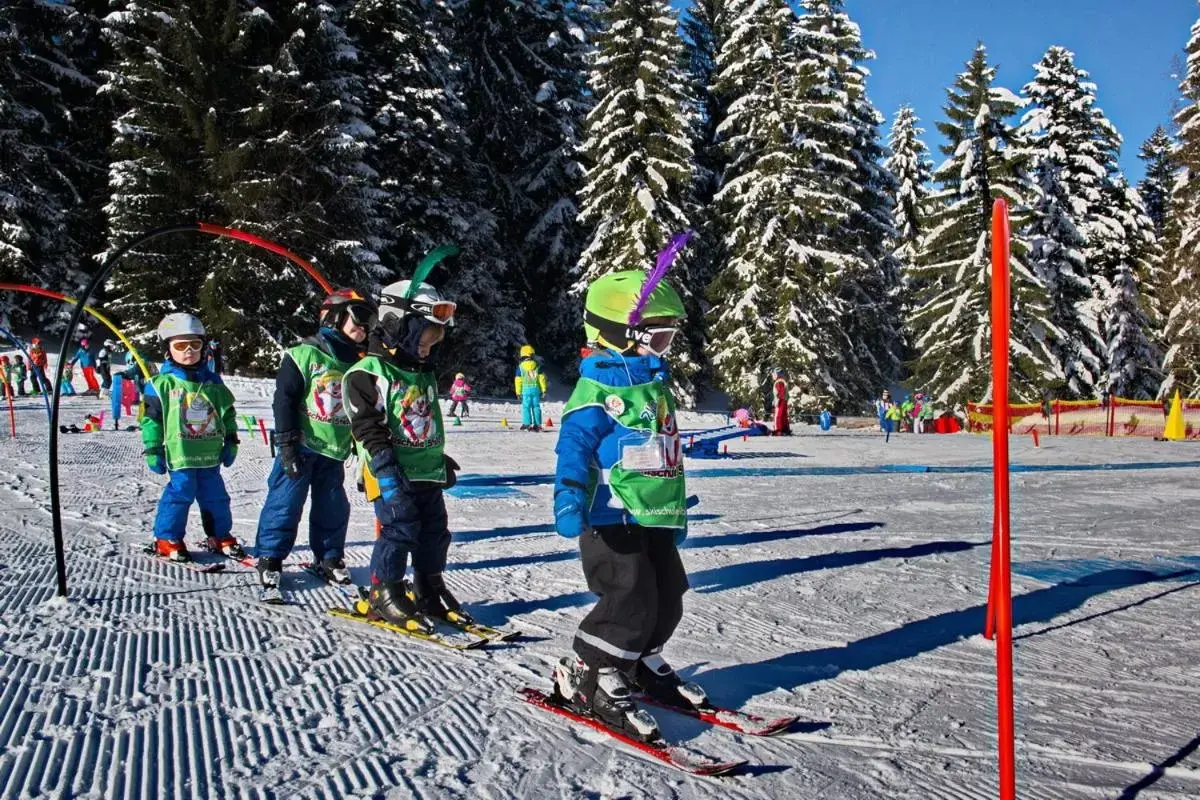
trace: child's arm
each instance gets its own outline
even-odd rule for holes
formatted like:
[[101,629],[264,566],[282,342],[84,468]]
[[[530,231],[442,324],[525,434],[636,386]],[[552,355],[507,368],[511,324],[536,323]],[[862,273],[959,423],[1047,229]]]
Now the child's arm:
[[301,415],[305,405],[305,380],[294,360],[286,353],[276,375],[276,385],[273,401],[273,407],[276,435],[283,434],[286,438],[291,434],[299,432]]
[[221,455],[222,466],[231,467],[236,458],[240,441],[238,436],[237,417],[234,398],[231,392],[222,384],[224,391],[228,396],[228,402],[222,418],[223,428],[225,432],[225,440]]
[[163,431],[163,412],[160,398],[157,394],[152,383],[148,382],[145,387],[144,398],[144,415],[140,421],[145,460],[149,469],[157,474],[163,474],[166,470],[166,463],[163,445],[164,440]]
[[392,434],[387,424],[385,411],[377,407],[380,398],[373,374],[357,371],[352,373],[345,379],[343,391],[345,405],[351,424],[351,432],[354,439],[361,444],[371,458],[385,452],[391,452]]
[[555,529],[562,535],[571,538],[581,535],[588,527],[587,511],[592,469],[601,442],[615,424],[603,409],[596,407],[578,409],[563,419],[556,448],[557,460],[554,494]]

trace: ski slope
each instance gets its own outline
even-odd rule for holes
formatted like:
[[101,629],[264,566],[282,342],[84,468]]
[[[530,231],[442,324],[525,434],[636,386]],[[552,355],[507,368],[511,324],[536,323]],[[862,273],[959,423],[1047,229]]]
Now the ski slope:
[[[142,556],[162,482],[142,466],[137,432],[61,436],[64,523],[71,588],[69,603],[56,602],[46,482],[45,410],[29,398],[17,402],[18,439],[0,439],[0,798],[894,798],[968,800],[995,796],[993,647],[981,637],[990,525],[990,441],[979,436],[899,436],[800,429],[796,438],[729,440],[730,459],[689,461],[689,492],[698,496],[683,557],[693,581],[683,620],[665,655],[684,675],[703,683],[715,701],[770,716],[798,710],[808,722],[779,737],[756,740],[658,711],[665,733],[714,757],[751,759],[749,773],[720,779],[687,776],[523,703],[515,694],[522,685],[549,686],[548,675],[589,605],[574,544],[552,533],[550,484],[557,431],[521,433],[517,403],[475,403],[466,425],[448,428],[448,451],[464,466],[464,480],[447,501],[454,538],[448,582],[482,621],[520,628],[528,638],[496,649],[458,654],[328,616],[342,596],[294,567],[307,557],[304,526],[283,585],[295,605],[268,608],[255,601],[254,574],[235,566],[204,576]],[[1099,439],[1013,439],[1014,461],[1057,468],[1013,475],[1018,783],[1021,798],[1192,798],[1200,796],[1200,557],[1200,446]],[[244,433],[239,460],[226,474],[238,537],[252,545],[270,460],[262,441]],[[372,510],[354,492],[348,563],[363,583],[373,537]],[[231,379],[241,413],[269,416],[270,382]],[[65,425],[108,403],[80,398],[63,401]],[[684,414],[684,429],[720,426],[721,418]],[[879,465],[929,465],[934,473],[877,472]],[[1096,470],[1114,464],[1161,463],[1156,469]],[[201,537],[196,513],[188,541]],[[547,406],[555,425],[562,405]]]

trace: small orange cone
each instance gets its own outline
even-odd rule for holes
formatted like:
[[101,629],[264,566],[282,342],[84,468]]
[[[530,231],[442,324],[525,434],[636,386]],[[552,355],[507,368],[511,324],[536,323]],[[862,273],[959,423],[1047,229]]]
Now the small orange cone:
[[553,426],[552,418],[548,417],[547,417],[545,425],[546,428],[552,428]]

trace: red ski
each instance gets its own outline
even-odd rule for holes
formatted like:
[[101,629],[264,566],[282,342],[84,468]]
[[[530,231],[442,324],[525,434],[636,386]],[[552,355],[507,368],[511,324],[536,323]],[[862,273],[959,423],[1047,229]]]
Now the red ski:
[[602,732],[631,747],[664,763],[692,774],[706,776],[726,776],[747,764],[747,760],[721,761],[663,742],[646,742],[635,738],[609,727],[598,719],[580,714],[564,706],[545,693],[535,688],[526,687],[519,690],[519,694],[530,704]]
[[748,735],[759,736],[769,736],[785,731],[801,719],[799,715],[787,716],[771,719],[736,710],[713,706],[702,709],[691,707],[682,707],[658,701],[646,695],[638,694],[636,698],[638,702],[669,710],[682,715],[688,716],[708,724],[725,728]]

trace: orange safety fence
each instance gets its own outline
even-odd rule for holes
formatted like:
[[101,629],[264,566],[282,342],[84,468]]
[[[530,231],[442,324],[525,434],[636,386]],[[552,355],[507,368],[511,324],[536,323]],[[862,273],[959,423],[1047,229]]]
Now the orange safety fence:
[[[1132,436],[1154,438],[1162,438],[1169,405],[1157,400],[1139,400],[1113,397],[1106,407],[1101,400],[1084,400],[1078,401],[1056,400],[1046,404],[1010,404],[1010,433],[1028,435],[1035,429],[1041,434],[1054,435]],[[984,433],[992,430],[992,405],[968,403],[968,431]],[[1200,439],[1200,399],[1182,399],[1187,439]]]

